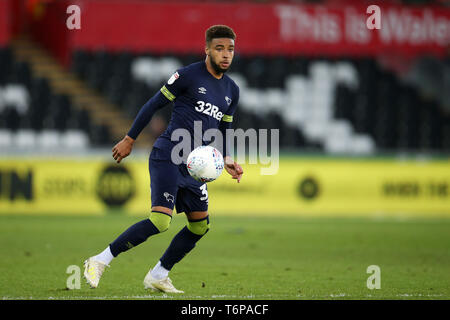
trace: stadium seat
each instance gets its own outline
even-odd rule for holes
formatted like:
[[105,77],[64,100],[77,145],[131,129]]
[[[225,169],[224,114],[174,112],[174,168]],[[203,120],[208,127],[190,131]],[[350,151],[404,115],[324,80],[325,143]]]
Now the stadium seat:
[[280,89],[276,88],[268,88],[265,92],[264,96],[266,107],[267,105],[268,110],[277,112],[275,113],[278,114],[282,114],[283,112],[283,108],[286,104],[286,100],[284,92]]
[[109,147],[112,141],[108,127],[105,125],[101,125],[97,126],[93,126],[90,133],[90,139],[92,142],[92,144],[101,147],[107,146]]
[[1,69],[0,76],[0,86],[2,86],[8,83],[9,83],[9,77],[11,73],[11,69],[14,61],[12,53],[11,48],[7,47],[5,48],[0,48],[0,71]]
[[230,76],[239,87],[240,89],[241,87],[243,91],[244,90],[248,87],[248,83],[245,77],[241,74],[240,73],[236,73],[230,72],[229,76]]
[[6,105],[2,113],[2,116],[4,119],[5,126],[3,127],[13,131],[17,131],[19,129],[21,120],[20,114],[17,110],[14,105]]
[[369,155],[374,153],[375,151],[375,143],[373,139],[369,136],[367,135],[363,135],[357,134],[359,135],[353,135],[353,136],[350,142],[350,148],[349,152],[356,155]]
[[28,129],[19,129],[13,138],[13,143],[16,148],[23,150],[28,150],[36,148],[36,133],[34,130]]
[[358,88],[359,82],[357,71],[350,62],[337,62],[334,67],[334,76],[337,82],[343,84],[345,84],[345,86],[354,90]]
[[45,78],[33,78],[30,91],[31,98],[31,102],[35,107],[39,109],[41,113],[46,113],[51,99],[52,94],[48,82]]
[[152,86],[159,85],[163,81],[167,81],[171,74],[172,74],[178,69],[182,66],[178,61],[172,58],[159,58],[143,57],[141,58],[137,58],[132,62],[131,67],[131,73],[134,79],[144,81],[148,86]]
[[63,149],[75,151],[78,150],[86,149],[90,146],[89,143],[89,137],[85,132],[78,130],[66,130],[68,131],[62,133],[60,136],[60,144]]
[[23,115],[27,113],[29,105],[29,96],[27,88],[23,85],[17,84],[9,84],[4,86],[2,91],[2,103],[5,105],[9,105],[15,108],[20,115]]
[[89,67],[89,62],[91,58],[89,53],[87,51],[81,50],[77,50],[73,53],[72,57],[71,70],[75,73],[82,79],[86,79],[86,77]]
[[324,147],[326,152],[336,154],[343,154],[350,153],[350,149],[351,141],[349,137],[344,137],[346,138],[331,136],[327,136],[325,140]]
[[0,128],[0,147],[3,150],[7,148],[11,148],[13,145],[13,133],[9,130]]
[[44,150],[57,150],[60,146],[61,144],[60,139],[60,135],[58,131],[49,129],[45,129],[36,135],[36,145],[39,149]]

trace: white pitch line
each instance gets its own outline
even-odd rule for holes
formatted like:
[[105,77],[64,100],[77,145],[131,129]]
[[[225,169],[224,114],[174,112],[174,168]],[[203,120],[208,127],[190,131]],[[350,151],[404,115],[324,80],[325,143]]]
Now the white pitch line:
[[[244,300],[253,299],[268,299],[272,298],[278,300],[283,297],[288,298],[293,296],[291,295],[272,295],[268,294],[264,295],[245,295],[241,296],[237,295],[216,295],[206,296],[184,295],[171,295],[164,294],[160,295],[142,295],[120,296],[69,296],[55,297],[51,296],[46,298],[37,298],[37,299],[60,300],[104,300],[127,299],[169,299],[173,300],[192,299],[208,299],[212,300],[217,299],[240,299]],[[415,297],[422,298],[426,297],[430,298],[437,297],[443,297],[446,295],[440,294],[408,294],[408,293],[389,296],[365,295],[366,296],[355,295],[351,295],[344,293],[340,293],[336,294],[332,294],[323,296],[312,295],[314,296],[296,294],[295,298],[311,299],[344,298],[352,298],[356,299],[367,298],[386,299],[404,297],[414,298]],[[1,300],[33,300],[33,297],[14,297],[4,296]]]

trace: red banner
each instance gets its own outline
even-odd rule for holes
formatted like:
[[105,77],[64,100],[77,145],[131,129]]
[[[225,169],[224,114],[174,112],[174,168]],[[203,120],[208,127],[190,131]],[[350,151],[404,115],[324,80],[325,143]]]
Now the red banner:
[[[446,54],[450,39],[450,9],[441,7],[380,6],[381,29],[370,30],[366,25],[370,14],[366,14],[367,6],[336,6],[289,4],[222,3],[212,2],[149,2],[132,0],[128,1],[74,0],[69,3],[77,5],[81,8],[81,30],[68,30],[65,26],[66,19],[60,19],[53,24],[53,27],[65,28],[69,50],[76,48],[122,50],[172,52],[202,52],[204,45],[204,33],[206,28],[214,24],[227,24],[237,32],[236,48],[242,54],[322,55],[326,56],[396,54],[411,56],[428,53],[442,56]],[[70,17],[65,11],[60,11],[59,16]]]
[[11,36],[12,29],[11,26],[11,15],[10,0],[0,0],[0,46],[4,46],[8,44],[10,40]]

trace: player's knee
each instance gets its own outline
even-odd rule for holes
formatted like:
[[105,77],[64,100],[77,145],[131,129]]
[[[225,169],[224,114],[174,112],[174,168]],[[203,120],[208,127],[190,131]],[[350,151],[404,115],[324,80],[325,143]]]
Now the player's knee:
[[209,216],[208,216],[205,218],[200,220],[188,221],[187,226],[188,229],[194,234],[202,236],[208,232],[210,228]]
[[169,227],[171,222],[172,217],[168,214],[155,211],[152,211],[150,216],[149,219],[155,226],[159,231],[159,232],[163,232],[167,230],[168,230]]

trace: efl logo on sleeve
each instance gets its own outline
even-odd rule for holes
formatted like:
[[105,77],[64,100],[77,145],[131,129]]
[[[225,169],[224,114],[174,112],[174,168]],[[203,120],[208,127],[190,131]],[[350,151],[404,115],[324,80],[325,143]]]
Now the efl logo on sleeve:
[[169,85],[173,84],[180,76],[179,76],[178,72],[176,72],[169,78],[168,83]]

